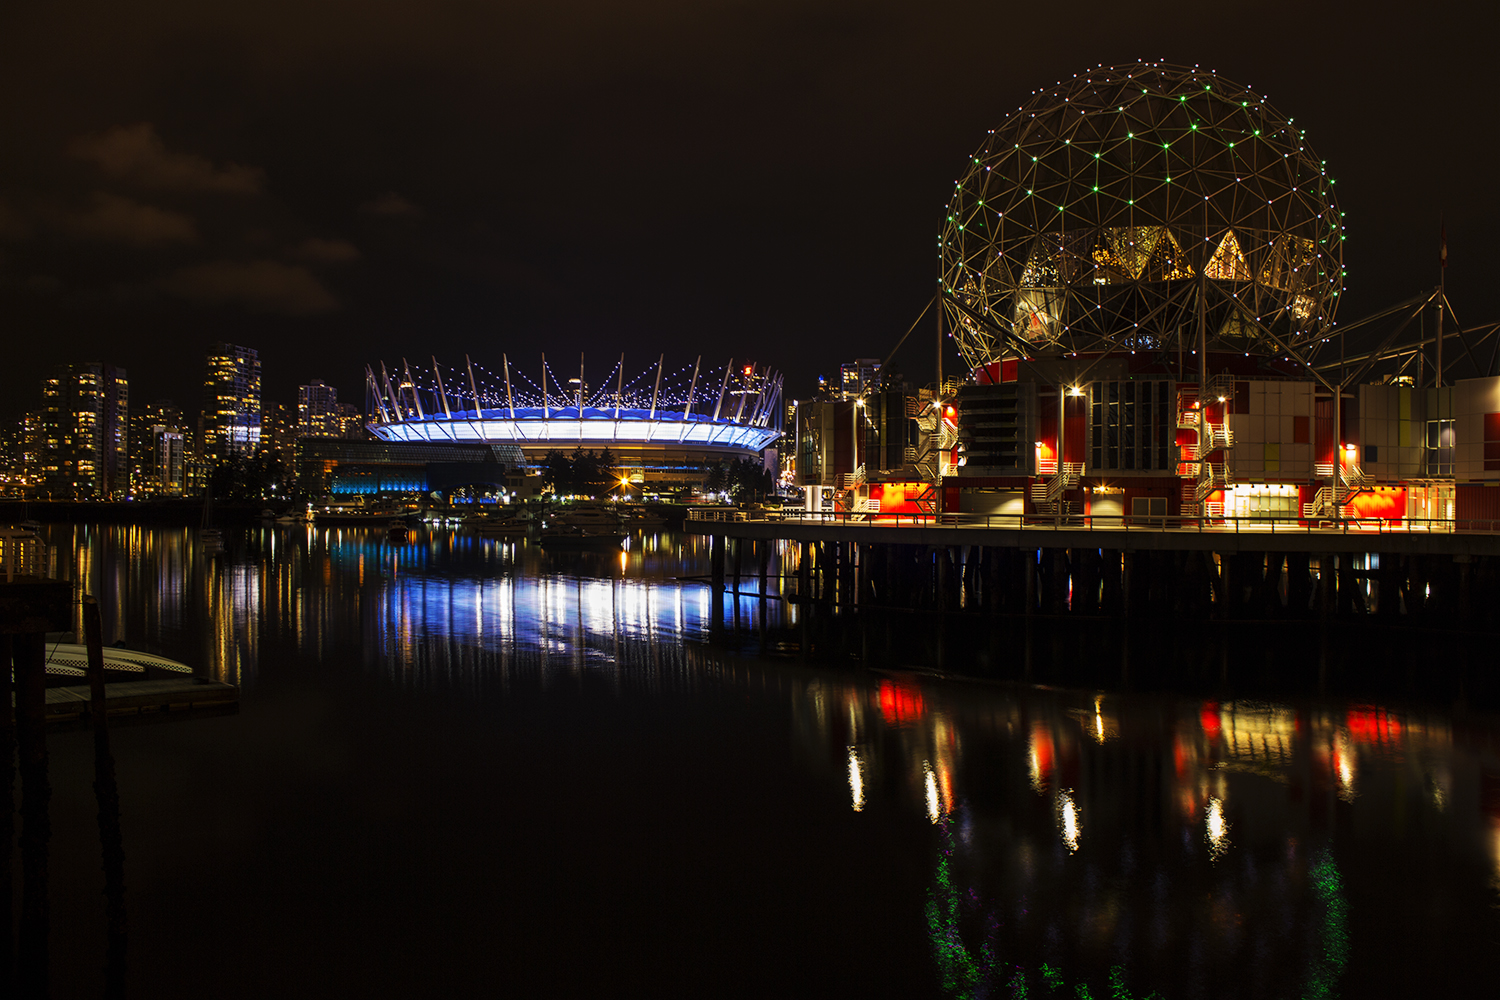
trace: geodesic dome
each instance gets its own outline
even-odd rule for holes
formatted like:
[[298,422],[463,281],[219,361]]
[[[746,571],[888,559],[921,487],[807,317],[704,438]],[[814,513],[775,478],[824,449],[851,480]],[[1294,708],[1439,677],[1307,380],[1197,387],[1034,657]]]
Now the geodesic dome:
[[1154,62],[1096,69],[1037,93],[988,136],[956,184],[940,243],[944,317],[971,369],[1007,357],[1120,349],[1160,351],[1193,350],[1202,338],[1208,349],[1278,354],[1315,343],[1328,333],[1343,284],[1343,224],[1327,169],[1306,143],[1303,131],[1250,90],[1207,71]]

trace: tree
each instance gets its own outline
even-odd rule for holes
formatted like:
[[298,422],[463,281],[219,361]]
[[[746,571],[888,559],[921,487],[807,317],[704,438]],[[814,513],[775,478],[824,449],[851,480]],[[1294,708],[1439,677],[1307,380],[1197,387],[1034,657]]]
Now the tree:
[[541,466],[541,473],[544,486],[550,487],[556,495],[562,495],[572,492],[573,472],[573,464],[562,450],[554,449],[547,453]]

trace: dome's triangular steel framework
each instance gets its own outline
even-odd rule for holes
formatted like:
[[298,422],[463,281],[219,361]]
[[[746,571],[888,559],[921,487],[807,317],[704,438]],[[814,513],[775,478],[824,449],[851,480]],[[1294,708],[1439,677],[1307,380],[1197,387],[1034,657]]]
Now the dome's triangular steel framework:
[[1330,332],[1343,283],[1344,226],[1327,169],[1293,121],[1280,115],[1262,97],[1209,71],[1158,62],[1096,69],[1036,94],[988,136],[955,186],[940,244],[941,280],[946,323],[971,370],[1008,357],[1119,351],[1238,351],[1291,356],[1310,365]]

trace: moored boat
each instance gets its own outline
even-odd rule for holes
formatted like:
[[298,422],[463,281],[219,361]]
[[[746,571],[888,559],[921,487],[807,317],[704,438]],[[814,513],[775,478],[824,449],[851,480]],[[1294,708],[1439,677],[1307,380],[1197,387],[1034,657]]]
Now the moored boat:
[[549,514],[547,524],[541,533],[541,541],[544,546],[592,546],[603,547],[620,546],[628,533],[620,516],[612,510],[602,506],[576,504]]

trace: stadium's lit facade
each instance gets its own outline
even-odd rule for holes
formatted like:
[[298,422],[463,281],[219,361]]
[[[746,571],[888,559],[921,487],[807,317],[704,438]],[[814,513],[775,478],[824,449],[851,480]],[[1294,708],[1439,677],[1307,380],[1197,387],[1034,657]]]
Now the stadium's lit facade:
[[758,365],[730,362],[716,369],[705,369],[700,360],[675,371],[667,370],[663,359],[627,381],[623,356],[597,387],[589,385],[581,359],[577,375],[557,376],[543,357],[536,380],[502,356],[501,372],[490,372],[466,358],[463,370],[444,369],[434,360],[430,368],[415,369],[404,360],[394,374],[386,365],[366,370],[371,432],[382,441],[515,446],[530,464],[540,465],[550,451],[611,451],[617,469],[631,481],[647,487],[678,488],[699,483],[708,465],[743,459],[759,460],[781,435],[781,376]]

